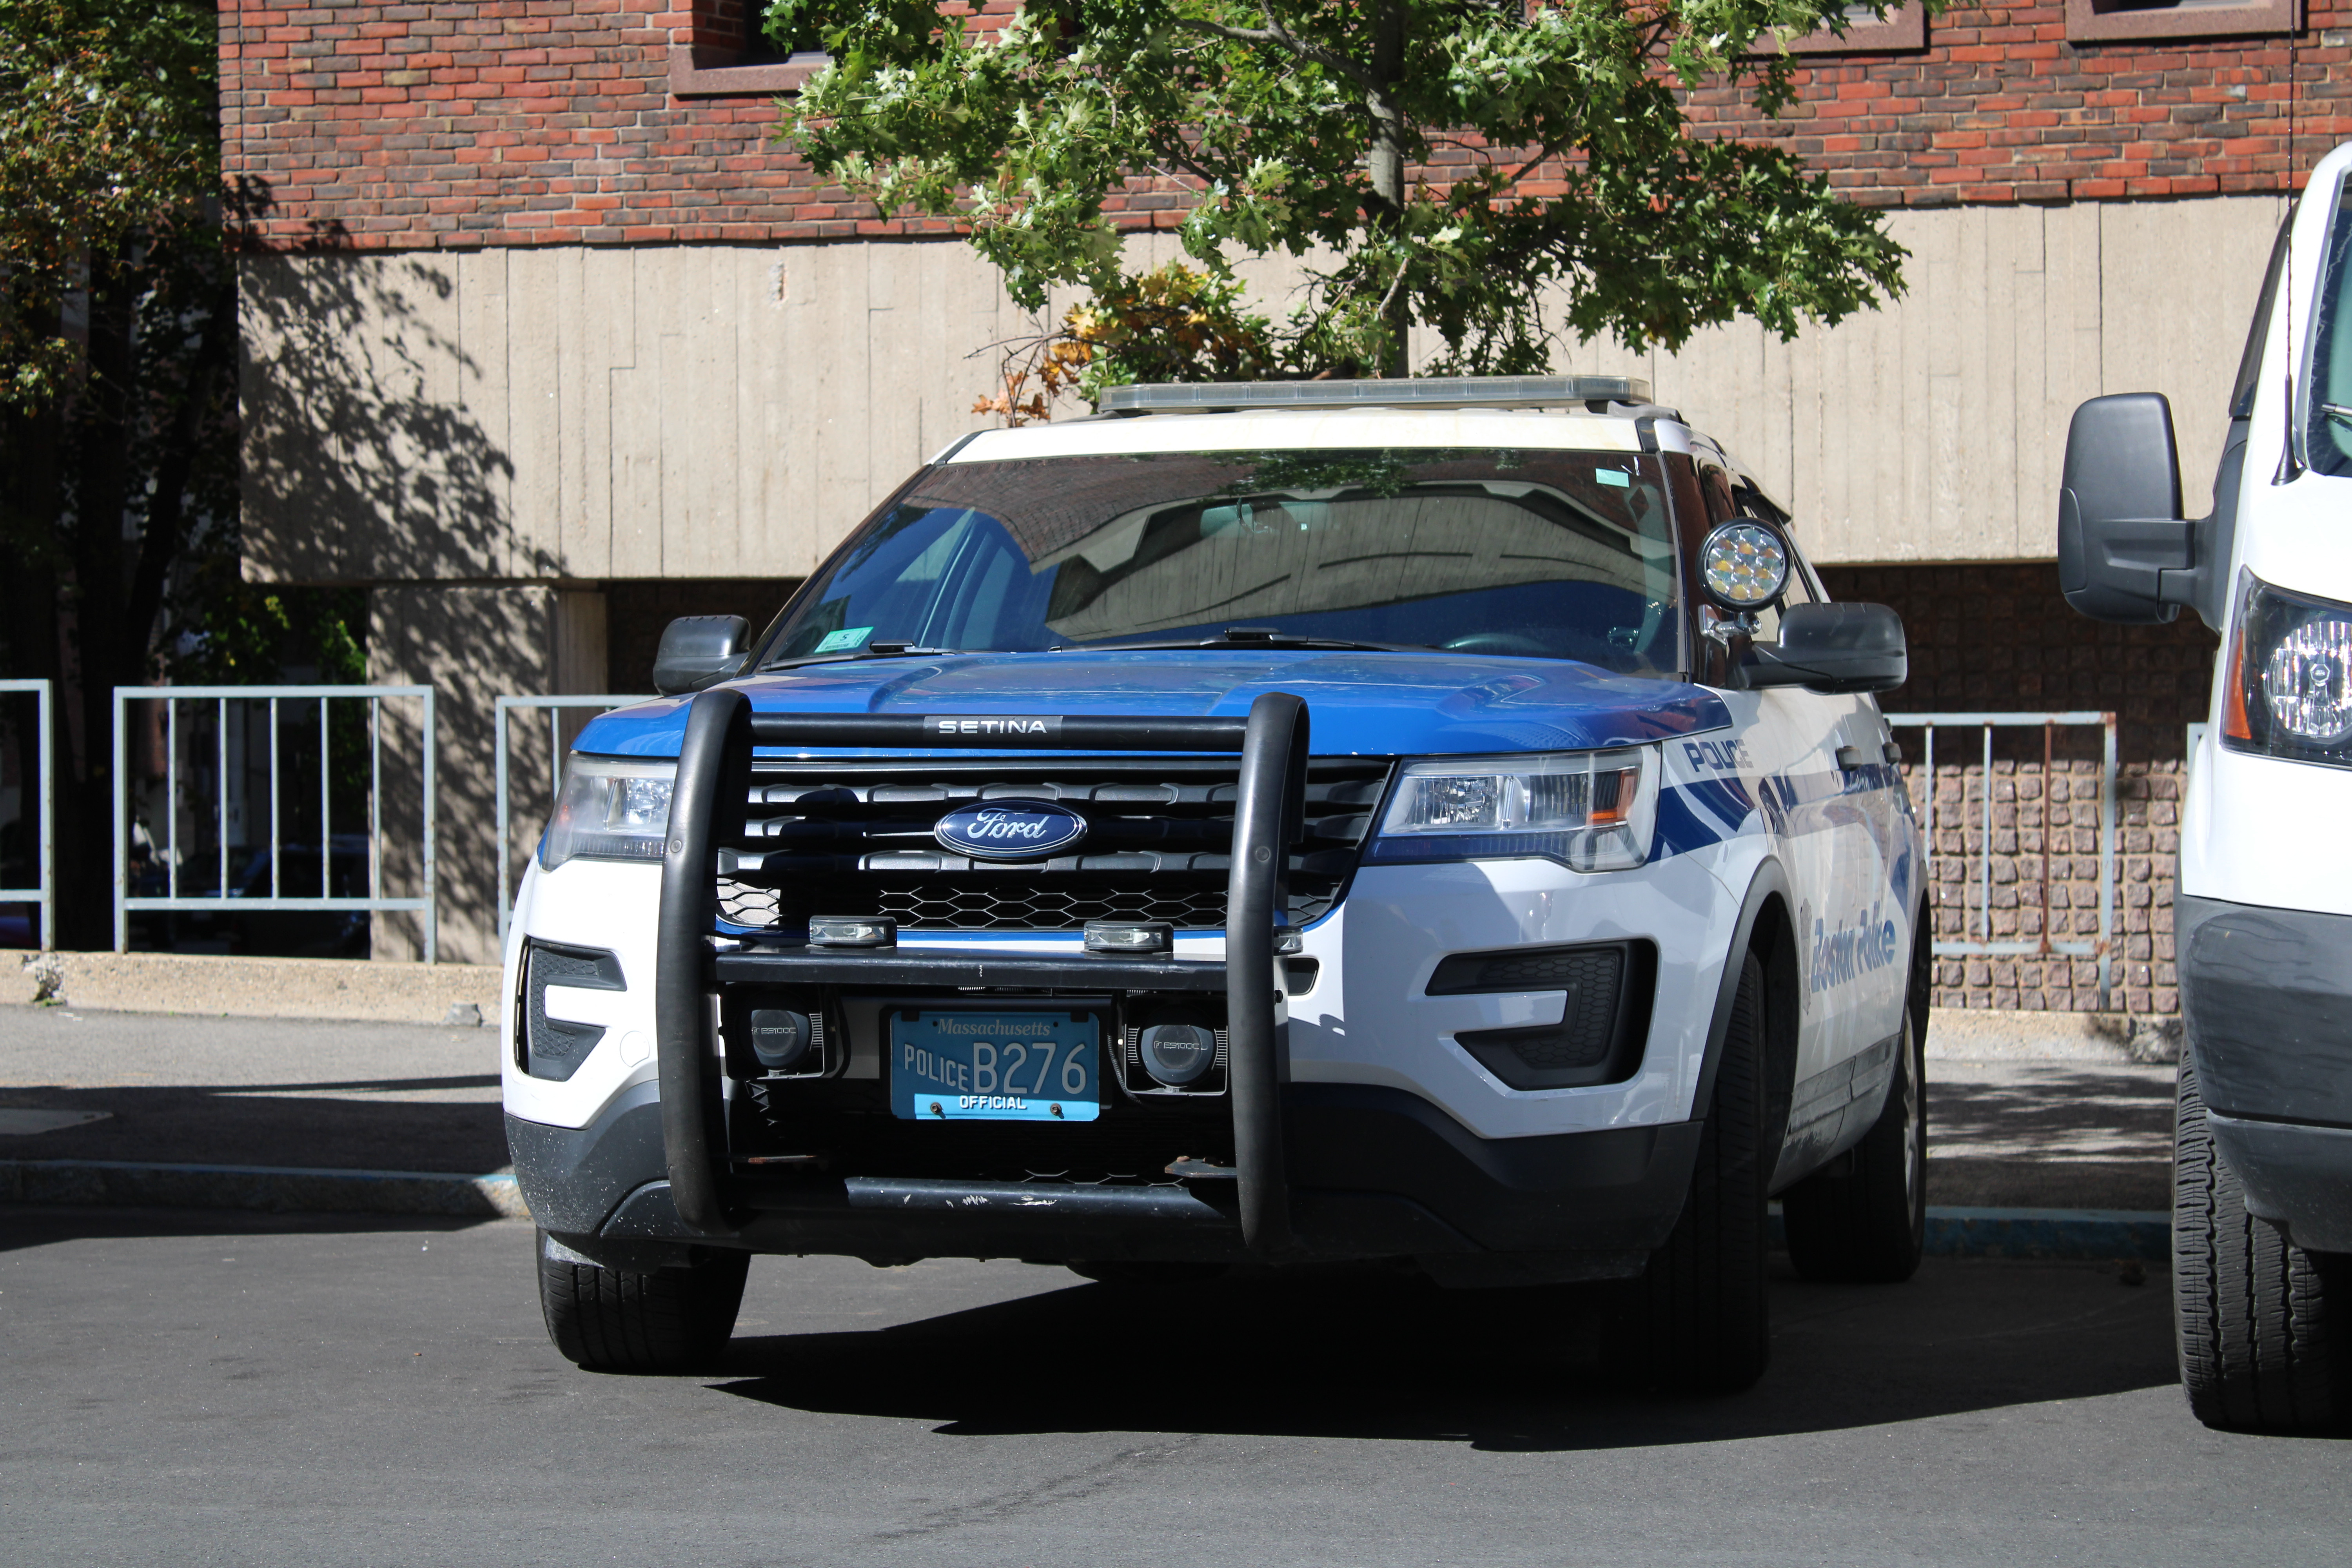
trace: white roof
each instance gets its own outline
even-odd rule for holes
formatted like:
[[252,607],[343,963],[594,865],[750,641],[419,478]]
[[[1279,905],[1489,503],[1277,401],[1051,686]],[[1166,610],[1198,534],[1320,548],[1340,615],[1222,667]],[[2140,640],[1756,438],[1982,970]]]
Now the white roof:
[[1411,409],[1349,408],[1100,417],[981,432],[953,449],[945,461],[961,463],[1071,457],[1317,448],[1499,448],[1637,452],[1643,448],[1634,418],[1622,416],[1509,409]]

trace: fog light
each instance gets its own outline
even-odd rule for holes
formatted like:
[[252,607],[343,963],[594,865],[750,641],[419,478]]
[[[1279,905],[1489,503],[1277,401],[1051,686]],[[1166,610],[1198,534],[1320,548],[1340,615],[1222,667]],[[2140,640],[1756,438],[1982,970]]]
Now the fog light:
[[753,1054],[763,1068],[774,1072],[789,1068],[805,1055],[814,1037],[809,1016],[794,1010],[754,1008],[749,1015],[751,1042]]
[[1215,1031],[1195,1024],[1162,1024],[1143,1028],[1138,1041],[1138,1051],[1145,1068],[1155,1080],[1172,1089],[1187,1086],[1201,1079],[1215,1061]]
[[1120,919],[1087,921],[1085,927],[1084,945],[1087,952],[1100,953],[1152,953],[1168,952],[1172,944],[1172,925],[1169,922]]
[[813,914],[808,921],[809,945],[826,947],[875,948],[894,946],[896,939],[895,919],[887,917],[853,917]]

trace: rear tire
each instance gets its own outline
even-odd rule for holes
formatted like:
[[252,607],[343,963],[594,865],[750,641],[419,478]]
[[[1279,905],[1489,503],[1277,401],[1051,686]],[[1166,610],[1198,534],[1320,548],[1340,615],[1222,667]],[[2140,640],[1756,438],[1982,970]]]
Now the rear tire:
[[642,1272],[605,1268],[582,1258],[540,1229],[537,1233],[538,1279],[542,1313],[551,1339],[561,1353],[583,1369],[624,1373],[675,1373],[693,1370],[717,1360],[730,1337],[747,1280],[750,1253],[715,1249],[691,1265]]
[[2283,1233],[2246,1212],[2242,1185],[2214,1148],[2193,1066],[2184,1058],[2179,1069],[2176,1121],[2173,1272],[2177,1338],[2183,1386],[2193,1414],[2210,1427],[2251,1431],[2308,1431],[2337,1426],[2352,1411],[2352,1278],[2343,1258],[2311,1254],[2290,1244]]
[[1674,1230],[1631,1292],[1625,1336],[1640,1372],[1650,1384],[1678,1393],[1719,1394],[1739,1392],[1754,1384],[1769,1363],[1769,1336],[1766,1257],[1764,1029],[1766,1016],[1763,970],[1753,953],[1745,954],[1688,1196]]
[[1812,1280],[1900,1283],[1915,1275],[1922,1257],[1925,1235],[1927,1128],[1923,1029],[1912,1008],[1906,1005],[1895,1072],[1880,1118],[1839,1165],[1839,1172],[1818,1171],[1781,1194],[1788,1252],[1799,1271]]

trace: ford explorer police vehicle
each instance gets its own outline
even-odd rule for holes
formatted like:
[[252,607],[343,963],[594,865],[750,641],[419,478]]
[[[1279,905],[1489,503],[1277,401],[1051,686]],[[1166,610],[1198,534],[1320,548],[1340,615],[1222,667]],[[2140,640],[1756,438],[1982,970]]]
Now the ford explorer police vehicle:
[[753,1254],[1016,1258],[1146,1289],[1230,1268],[1406,1259],[1448,1287],[1531,1287],[1618,1279],[1626,1353],[1659,1384],[1737,1389],[1765,1364],[1767,1198],[1782,1195],[1790,1251],[1814,1276],[1896,1280],[1915,1268],[1924,1231],[1920,841],[1874,692],[1904,679],[1902,626],[1885,606],[1828,603],[1772,501],[1718,447],[1629,380],[1552,378],[1120,388],[1098,417],[969,436],[891,495],[755,637],[733,616],[674,623],[655,672],[666,697],[597,718],[582,733],[512,922],[503,1094],[517,1177],[538,1221],[542,1304],[554,1343],[583,1367],[688,1366],[726,1341]]
[[2338,828],[2352,803],[2352,145],[2325,158],[2277,237],[2227,411],[2230,423],[2207,516],[2185,520],[2169,405],[2154,393],[2097,398],[2078,409],[2070,430],[2058,524],[2062,586],[2076,609],[2111,622],[2168,622],[2188,606],[2221,636],[2208,723],[2194,752],[2180,834],[2173,938],[2187,1038],[2177,1101],[2173,1283],[2182,1377],[2194,1413],[2215,1426],[2305,1430],[2352,1419],[2352,849]]

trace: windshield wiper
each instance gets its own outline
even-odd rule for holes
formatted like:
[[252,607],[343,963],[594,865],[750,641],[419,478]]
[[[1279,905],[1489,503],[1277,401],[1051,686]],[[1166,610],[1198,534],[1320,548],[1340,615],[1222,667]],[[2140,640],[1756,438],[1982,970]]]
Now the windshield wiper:
[[824,662],[846,662],[880,658],[961,655],[970,650],[927,647],[907,642],[880,641],[859,649],[832,654],[810,655],[772,661],[761,667],[762,671]]
[[1255,647],[1346,651],[1440,651],[1428,645],[1371,641],[1286,634],[1271,627],[1233,626],[1209,637],[1133,640],[1056,646],[1052,651],[1139,651],[1225,647]]

